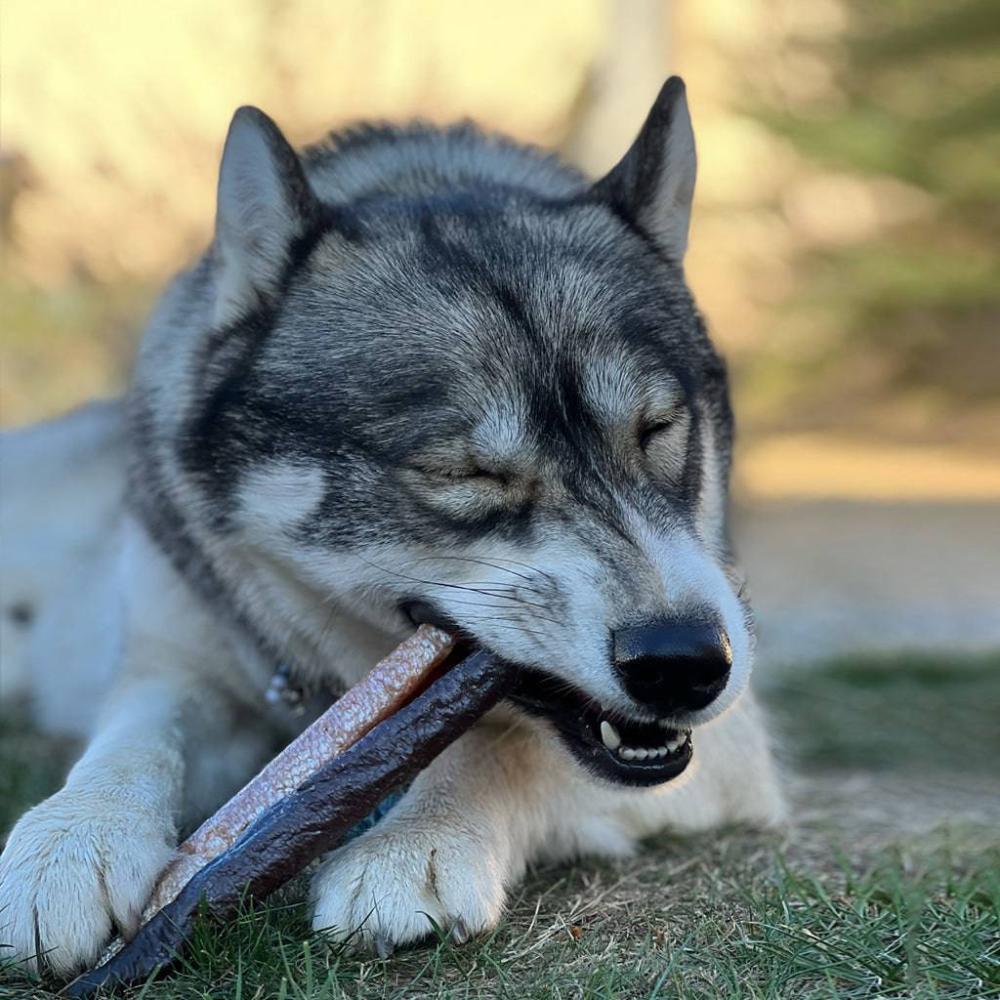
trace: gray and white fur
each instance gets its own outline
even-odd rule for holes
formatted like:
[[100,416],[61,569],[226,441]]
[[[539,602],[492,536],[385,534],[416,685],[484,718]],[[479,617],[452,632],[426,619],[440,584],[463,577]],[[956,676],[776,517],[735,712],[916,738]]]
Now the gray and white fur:
[[[610,174],[594,185],[552,156],[467,127],[356,127],[297,154],[263,112],[237,110],[223,151],[214,242],[199,261],[172,282],[149,321],[126,402],[106,409],[94,429],[108,474],[83,486],[86,463],[68,428],[46,432],[65,449],[45,467],[90,498],[76,518],[87,525],[85,573],[68,578],[57,562],[17,600],[39,611],[29,640],[14,642],[8,676],[46,693],[42,715],[65,729],[88,730],[90,742],[61,790],[20,818],[0,859],[0,938],[18,958],[65,975],[94,960],[115,928],[130,932],[183,824],[221,803],[301,723],[263,698],[277,664],[317,691],[352,684],[422,619],[441,621],[524,668],[541,686],[523,703],[504,704],[434,761],[381,824],[330,855],[313,879],[313,926],[380,951],[427,936],[432,920],[462,940],[496,925],[507,893],[535,860],[627,855],[641,838],[666,827],[689,832],[732,821],[774,824],[783,812],[765,731],[746,689],[752,654],[752,627],[725,528],[732,425],[725,372],[684,280],[683,265],[695,179],[695,147],[682,81],[665,83],[636,142]],[[687,635],[693,627],[709,633],[726,671],[705,704],[662,700],[701,653],[642,650],[643,679],[618,651],[621,635]],[[625,755],[628,734],[658,731],[694,731],[692,761],[679,778]],[[43,531],[31,506],[38,470],[27,460],[10,488],[6,531],[27,565]],[[571,733],[565,705],[594,726]]]

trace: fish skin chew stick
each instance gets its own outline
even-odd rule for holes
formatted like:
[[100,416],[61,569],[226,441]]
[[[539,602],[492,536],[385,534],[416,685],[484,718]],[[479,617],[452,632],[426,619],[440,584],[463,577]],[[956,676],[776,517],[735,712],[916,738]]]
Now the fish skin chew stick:
[[430,625],[423,625],[370,670],[364,679],[350,689],[262,769],[259,773],[181,844],[157,882],[144,911],[143,922],[171,901],[201,868],[228,849],[263,812],[299,787],[326,763],[362,738],[372,727],[398,710],[425,684],[430,672],[442,662],[454,645],[454,637]]
[[247,898],[263,899],[312,860],[336,846],[353,825],[369,813],[387,794],[409,781],[501,699],[515,681],[515,667],[478,650],[452,666],[400,710],[381,722],[350,748],[321,765],[315,775],[260,816],[232,847],[198,871],[172,902],[155,914],[117,954],[63,988],[66,996],[81,1000],[128,983],[140,983],[170,967],[182,953],[199,913],[221,922],[232,917]]

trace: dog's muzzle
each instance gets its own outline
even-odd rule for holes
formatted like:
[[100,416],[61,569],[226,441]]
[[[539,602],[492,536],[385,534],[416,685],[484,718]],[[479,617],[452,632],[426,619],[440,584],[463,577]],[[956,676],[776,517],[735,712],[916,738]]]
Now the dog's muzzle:
[[[606,708],[585,692],[538,667],[519,666],[509,700],[527,713],[549,723],[575,758],[595,775],[615,783],[636,786],[657,785],[673,779],[686,769],[692,757],[691,730],[673,721],[695,707],[704,707],[724,688],[731,658],[726,641],[724,654],[713,655],[713,641],[721,643],[725,635],[718,628],[712,636],[707,626],[689,622],[675,630],[660,622],[618,630],[612,643],[617,673],[629,675],[622,683],[647,718],[632,717]],[[414,624],[431,623],[468,641],[460,626],[429,602],[416,600],[402,603],[399,611]],[[669,676],[671,667],[678,668],[677,676]],[[659,710],[670,705],[670,712]]]

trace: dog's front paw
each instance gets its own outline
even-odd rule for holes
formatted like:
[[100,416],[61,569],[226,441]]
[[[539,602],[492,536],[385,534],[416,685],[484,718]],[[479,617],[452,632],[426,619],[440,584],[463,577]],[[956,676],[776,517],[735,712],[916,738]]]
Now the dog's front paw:
[[152,885],[171,854],[169,826],[135,811],[123,815],[101,799],[63,791],[28,812],[14,827],[0,861],[0,957],[23,962],[29,971],[38,971],[40,962],[62,977],[93,963],[115,928],[127,935],[134,932]]
[[385,957],[398,945],[419,941],[438,928],[450,934],[459,944],[496,926],[504,905],[506,861],[494,846],[468,832],[429,827],[411,829],[390,820],[329,855],[313,881],[313,927],[338,940],[350,940]]

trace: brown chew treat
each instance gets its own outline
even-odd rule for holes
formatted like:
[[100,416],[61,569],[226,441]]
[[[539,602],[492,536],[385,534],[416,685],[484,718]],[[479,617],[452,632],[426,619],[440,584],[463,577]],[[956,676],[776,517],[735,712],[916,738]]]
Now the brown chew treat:
[[200,868],[232,846],[252,822],[274,804],[300,786],[326,762],[346,750],[374,726],[408,702],[452,648],[454,640],[447,633],[428,625],[424,625],[397,647],[272,760],[257,775],[180,845],[154,888],[144,912],[145,921],[173,899]]
[[513,681],[513,667],[479,650],[450,668],[415,699],[375,727],[345,752],[325,762],[302,786],[271,807],[253,823],[236,844],[198,872],[173,901],[157,914],[109,961],[76,979],[64,992],[74,998],[90,997],[103,987],[144,981],[176,959],[200,910],[219,920],[235,914],[244,898],[263,898],[321,854],[333,848],[342,836],[394,788],[409,780],[496,703]]

